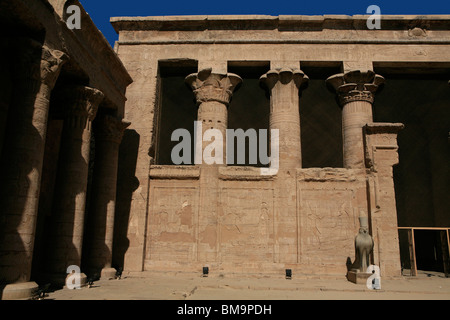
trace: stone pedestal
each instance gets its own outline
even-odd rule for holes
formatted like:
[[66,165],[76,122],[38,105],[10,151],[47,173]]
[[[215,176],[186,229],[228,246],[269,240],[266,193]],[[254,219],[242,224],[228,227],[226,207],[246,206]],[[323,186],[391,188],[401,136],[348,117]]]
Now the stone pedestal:
[[89,244],[87,255],[88,255],[88,270],[89,274],[97,273],[103,278],[107,278],[114,277],[116,271],[112,266],[113,235],[114,231],[114,221],[116,200],[117,178],[119,146],[123,136],[124,130],[131,124],[127,122],[123,122],[115,117],[106,115],[97,120],[95,131],[95,145],[96,149],[95,162],[91,195],[91,202],[86,233]]
[[356,284],[361,284],[366,285],[367,281],[367,280],[371,275],[372,277],[372,273],[360,272],[356,270],[352,270],[347,273],[347,277],[348,281],[349,281]]
[[[67,59],[65,54],[56,50],[52,50],[33,40],[26,38],[16,38],[11,44],[17,53],[12,63],[13,87],[11,105],[8,116],[8,125],[4,143],[2,167],[7,169],[2,171],[0,190],[0,283],[10,284],[5,290],[17,298],[23,293],[23,297],[29,297],[28,285],[21,284],[30,280],[40,186],[48,117],[50,95],[60,72],[62,66]],[[31,287],[37,287],[35,283],[31,283]],[[17,283],[18,289],[13,288]]]
[[354,169],[365,167],[364,158],[364,142],[362,128],[368,123],[373,122],[372,109],[372,105],[374,101],[374,96],[379,88],[384,82],[384,78],[371,71],[362,72],[358,70],[335,75],[327,79],[327,83],[330,88],[337,93],[339,103],[342,109],[342,123],[344,167]]
[[99,90],[82,86],[67,86],[58,91],[57,101],[64,109],[65,116],[61,142],[60,156],[54,198],[54,203],[52,213],[51,244],[50,255],[47,261],[47,272],[51,274],[50,280],[61,286],[65,280],[67,268],[72,265],[80,267],[82,251],[88,170],[90,153],[91,125],[103,96]]

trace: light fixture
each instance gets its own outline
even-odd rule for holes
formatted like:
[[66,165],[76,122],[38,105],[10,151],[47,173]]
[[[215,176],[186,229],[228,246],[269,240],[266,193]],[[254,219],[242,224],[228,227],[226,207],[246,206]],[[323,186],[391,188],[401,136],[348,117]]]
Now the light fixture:
[[286,279],[292,279],[292,270],[290,269],[286,269],[285,271]]
[[207,267],[203,267],[203,277],[208,277],[209,272],[209,268]]

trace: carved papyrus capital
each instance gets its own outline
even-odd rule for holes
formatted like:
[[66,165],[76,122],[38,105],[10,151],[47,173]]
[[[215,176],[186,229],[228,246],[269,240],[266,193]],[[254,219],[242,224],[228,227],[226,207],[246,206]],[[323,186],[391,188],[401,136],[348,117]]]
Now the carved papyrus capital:
[[65,118],[71,126],[78,127],[84,129],[88,123],[93,121],[97,113],[99,105],[104,100],[104,94],[99,90],[85,86],[75,85],[69,85],[57,89],[54,95],[55,100],[60,106],[60,108],[63,108],[62,112]]
[[187,76],[185,80],[188,85],[193,89],[198,105],[205,102],[216,101],[227,105],[230,103],[233,92],[242,81],[241,77],[233,73],[222,74],[212,73],[212,69],[210,68]]
[[43,83],[47,85],[51,88],[54,86],[64,63],[69,59],[66,54],[58,50],[51,49],[37,41],[29,38],[16,38],[13,43],[14,48],[19,52],[15,59],[14,75],[17,80],[26,79],[33,80],[37,83]]
[[129,127],[131,123],[122,120],[110,115],[105,115],[95,121],[97,121],[97,125],[95,129],[95,133],[96,139],[103,141],[111,141],[120,144],[121,140],[122,140],[125,129]]
[[381,76],[376,74],[372,71],[360,72],[362,71],[357,70],[339,74],[329,77],[326,81],[329,89],[337,93],[340,105],[343,106],[349,102],[358,101],[365,101],[373,104],[375,94],[384,83],[385,79]]
[[50,87],[53,88],[59,76],[62,65],[69,59],[67,55],[62,52],[58,50],[53,50],[48,48],[44,46],[43,48],[41,61],[40,70],[41,81],[46,84]]
[[261,83],[265,85],[271,91],[278,81],[283,84],[287,84],[293,81],[298,89],[302,89],[306,88],[309,80],[309,78],[299,69],[282,68],[284,69],[274,69],[269,71],[260,78]]

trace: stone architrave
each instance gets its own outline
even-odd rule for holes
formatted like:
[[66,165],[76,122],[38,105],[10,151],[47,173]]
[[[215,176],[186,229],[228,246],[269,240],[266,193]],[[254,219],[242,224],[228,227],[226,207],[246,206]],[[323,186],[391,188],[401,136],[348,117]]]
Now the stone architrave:
[[119,147],[125,130],[131,123],[122,121],[122,120],[110,115],[106,115],[96,120],[96,125],[94,129],[95,141],[95,159],[91,197],[91,201],[88,220],[86,237],[89,239],[88,255],[89,273],[95,274],[97,273],[103,278],[109,278],[114,277],[116,270],[112,268],[112,255],[117,182],[117,178]]
[[17,38],[10,42],[17,53],[12,61],[11,72],[13,82],[11,100],[3,152],[3,170],[1,178],[0,195],[0,283],[13,284],[7,285],[3,291],[2,299],[29,297],[36,284],[30,281],[40,187],[48,118],[50,96],[63,65],[69,59],[63,52],[51,49],[39,42],[28,38]]
[[260,81],[267,87],[270,92],[270,129],[279,129],[279,156],[280,168],[302,168],[301,145],[300,123],[299,104],[299,91],[307,86],[309,79],[300,69],[283,68],[269,71],[260,78]]
[[360,169],[365,167],[364,158],[364,142],[362,128],[368,123],[373,122],[372,108],[375,94],[384,82],[384,78],[370,70],[365,72],[356,70],[335,75],[328,78],[327,83],[330,89],[337,93],[337,96],[342,112],[343,147],[344,163],[344,167],[354,169],[358,168]]
[[50,256],[47,261],[47,272],[54,283],[63,285],[66,277],[67,268],[72,265],[81,267],[81,259],[83,239],[88,172],[92,123],[96,115],[99,105],[103,99],[103,93],[96,89],[84,86],[66,86],[57,91],[57,104],[64,109],[64,124],[62,133],[60,154],[52,215],[51,244]]

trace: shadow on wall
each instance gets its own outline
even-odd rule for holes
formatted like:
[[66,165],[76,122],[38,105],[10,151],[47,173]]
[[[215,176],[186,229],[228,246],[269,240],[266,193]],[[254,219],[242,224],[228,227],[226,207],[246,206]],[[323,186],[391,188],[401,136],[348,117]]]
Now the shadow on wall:
[[112,261],[112,266],[117,269],[124,267],[124,258],[130,244],[127,237],[133,192],[139,187],[139,181],[135,175],[140,141],[140,135],[134,130],[126,129],[119,150],[119,157],[117,183],[117,190],[116,207],[114,227],[113,254]]

